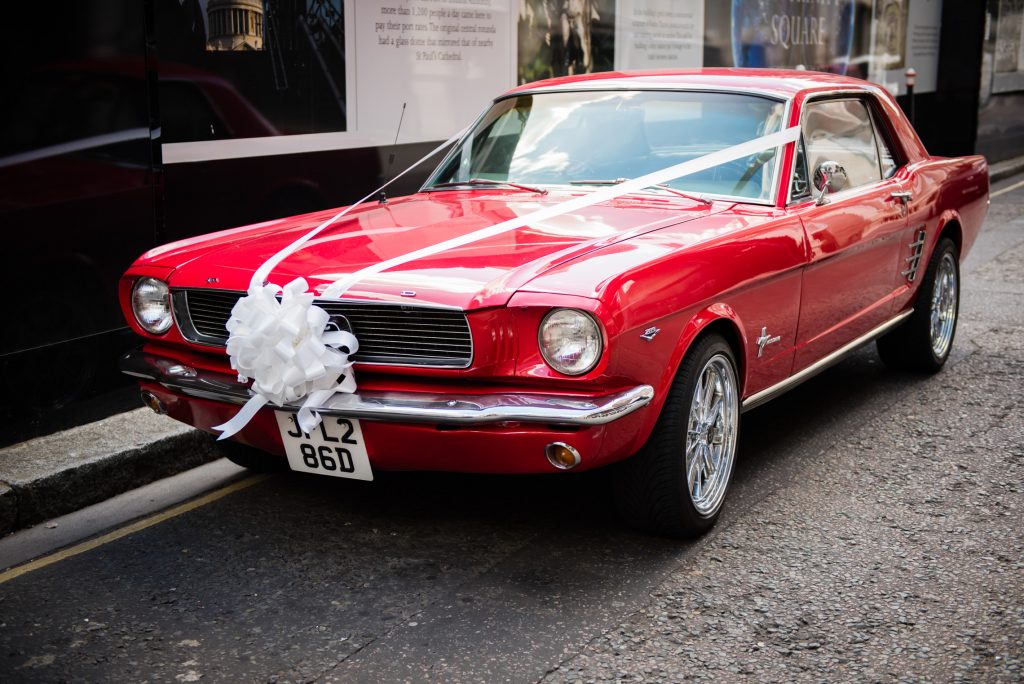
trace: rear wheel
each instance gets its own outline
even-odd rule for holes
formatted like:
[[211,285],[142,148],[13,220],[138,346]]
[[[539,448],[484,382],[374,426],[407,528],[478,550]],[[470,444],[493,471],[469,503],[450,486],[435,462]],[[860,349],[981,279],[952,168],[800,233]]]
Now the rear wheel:
[[259,473],[269,473],[289,471],[287,458],[273,455],[250,446],[228,440],[214,442],[215,448],[221,455],[237,465]]
[[648,441],[639,453],[622,464],[622,474],[616,481],[616,502],[625,519],[635,526],[662,534],[681,537],[695,537],[710,529],[717,519],[731,479],[738,439],[739,421],[739,386],[734,355],[728,343],[719,335],[710,335],[698,341],[687,354],[674,381],[655,429]]
[[891,368],[927,373],[934,373],[941,369],[948,358],[955,335],[958,317],[959,297],[959,254],[955,244],[949,238],[943,238],[937,245],[930,261],[915,302],[913,314],[901,325],[877,341],[878,351],[884,363]]

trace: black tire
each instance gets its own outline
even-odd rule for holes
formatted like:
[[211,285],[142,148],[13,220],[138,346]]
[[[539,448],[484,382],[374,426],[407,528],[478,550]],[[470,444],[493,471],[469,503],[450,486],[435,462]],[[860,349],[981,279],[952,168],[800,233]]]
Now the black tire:
[[[914,304],[914,312],[899,326],[876,341],[878,351],[884,363],[893,369],[930,374],[938,372],[948,359],[955,336],[959,310],[959,252],[954,242],[948,238],[942,238],[938,243],[929,262]],[[954,300],[952,304],[952,315],[951,328],[946,336],[942,336],[944,343],[936,351],[936,336],[933,332],[933,315],[939,315],[935,300],[936,282],[941,266],[945,274],[952,268]]]
[[287,459],[283,457],[274,455],[244,444],[228,440],[214,442],[214,448],[223,456],[237,465],[259,473],[270,473],[289,471]]
[[[672,537],[696,537],[710,529],[718,518],[731,478],[739,432],[739,385],[735,359],[731,347],[720,335],[710,334],[698,340],[687,353],[674,380],[654,431],[639,453],[622,463],[614,487],[616,506],[626,522],[637,528]],[[713,363],[723,372],[728,364],[732,385],[731,397],[725,402],[730,417],[722,419],[728,432],[728,461],[722,469],[724,476],[719,499],[711,510],[699,510],[692,495],[687,475],[688,430],[691,426],[691,413],[699,403],[695,394],[700,378]],[[707,439],[711,429],[705,429],[703,443],[710,459],[712,446]]]

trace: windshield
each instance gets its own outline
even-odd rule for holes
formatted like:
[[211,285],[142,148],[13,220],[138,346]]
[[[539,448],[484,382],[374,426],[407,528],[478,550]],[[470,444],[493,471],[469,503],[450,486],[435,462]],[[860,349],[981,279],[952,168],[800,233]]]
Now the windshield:
[[[458,147],[453,150],[430,179],[426,187],[475,182],[507,182],[532,186],[579,186],[609,184],[640,176],[781,130],[785,103],[752,95],[700,92],[654,91],[583,92],[543,93],[506,98],[495,103]],[[685,192],[770,202],[778,149],[772,149],[672,180],[666,186]]]

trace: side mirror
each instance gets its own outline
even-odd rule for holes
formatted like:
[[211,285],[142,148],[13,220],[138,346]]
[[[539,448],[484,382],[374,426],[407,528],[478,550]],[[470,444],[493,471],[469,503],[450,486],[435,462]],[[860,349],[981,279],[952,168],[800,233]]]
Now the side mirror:
[[816,204],[821,205],[827,202],[825,198],[826,193],[835,193],[845,188],[848,183],[848,178],[845,170],[838,162],[832,161],[824,161],[818,165],[813,174],[813,184],[819,191],[819,193]]

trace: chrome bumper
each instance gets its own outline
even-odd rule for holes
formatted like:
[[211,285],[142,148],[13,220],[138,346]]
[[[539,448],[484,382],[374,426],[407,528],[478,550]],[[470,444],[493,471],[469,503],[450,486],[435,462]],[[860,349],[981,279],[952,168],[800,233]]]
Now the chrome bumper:
[[[363,391],[352,394],[336,394],[318,412],[324,415],[335,415],[380,421],[434,423],[471,425],[506,422],[518,422],[586,426],[607,424],[645,406],[653,399],[654,391],[650,385],[641,385],[613,394],[595,398],[521,393],[482,394],[445,394],[379,391]],[[121,358],[120,367],[125,374],[158,383],[169,389],[187,396],[236,404],[244,404],[251,396],[248,384],[239,382],[229,375],[196,369],[171,360],[140,351],[132,351]],[[285,406],[298,411],[299,404]]]

